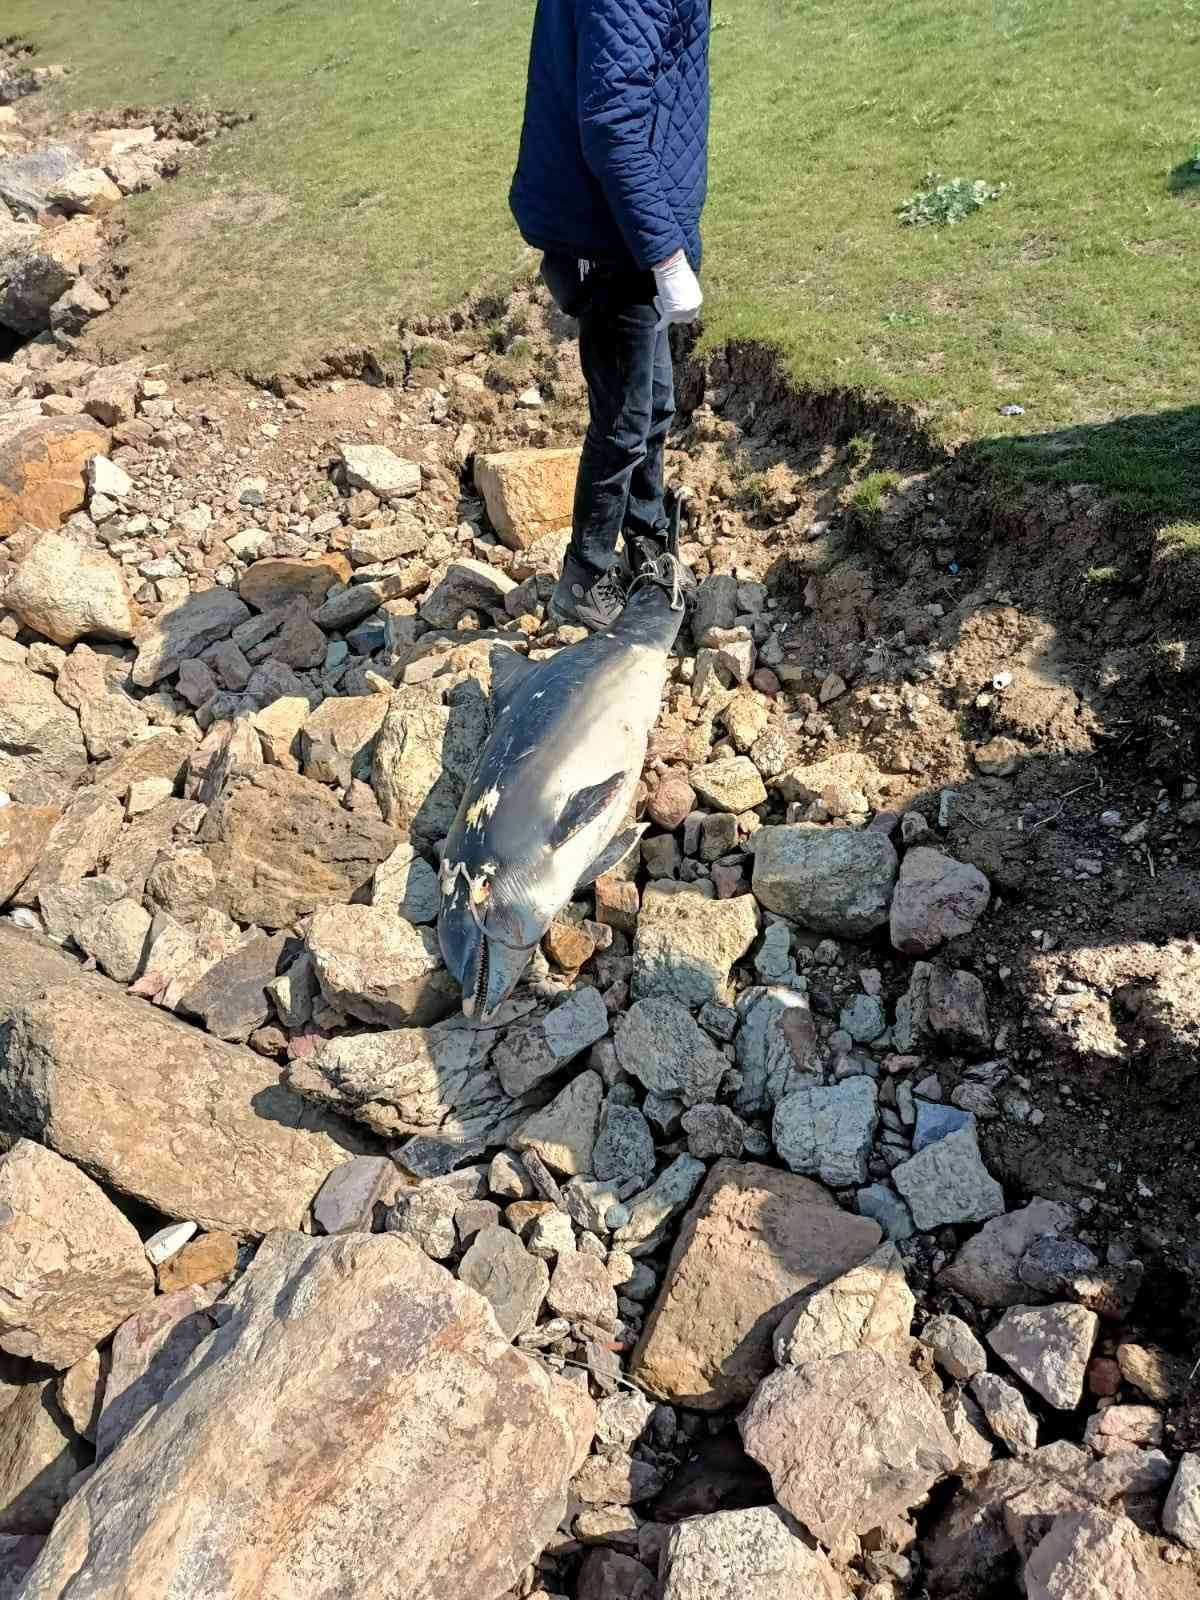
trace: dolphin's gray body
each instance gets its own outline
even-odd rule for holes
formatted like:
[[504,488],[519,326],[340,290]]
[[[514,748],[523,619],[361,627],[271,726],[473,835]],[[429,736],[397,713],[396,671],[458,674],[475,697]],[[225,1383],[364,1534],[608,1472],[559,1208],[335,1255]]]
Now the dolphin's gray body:
[[640,828],[618,835],[641,775],[649,734],[659,712],[669,656],[684,615],[678,588],[647,581],[635,589],[614,625],[536,665],[506,651],[493,652],[493,726],[445,844],[440,873],[442,896],[438,928],[443,956],[463,990],[463,1011],[485,1021],[516,985],[546,928],[576,890],[616,864],[640,836]]

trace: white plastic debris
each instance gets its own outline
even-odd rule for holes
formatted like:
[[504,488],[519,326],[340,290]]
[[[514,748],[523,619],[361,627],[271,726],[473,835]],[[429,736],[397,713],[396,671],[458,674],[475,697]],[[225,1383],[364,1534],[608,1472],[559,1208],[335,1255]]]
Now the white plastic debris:
[[144,1244],[145,1255],[152,1264],[159,1265],[179,1253],[198,1231],[198,1224],[194,1221],[185,1221],[169,1225],[152,1235]]

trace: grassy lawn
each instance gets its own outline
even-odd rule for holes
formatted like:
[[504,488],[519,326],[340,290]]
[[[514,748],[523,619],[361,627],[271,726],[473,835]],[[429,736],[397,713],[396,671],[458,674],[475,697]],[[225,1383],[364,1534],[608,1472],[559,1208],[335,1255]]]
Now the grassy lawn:
[[[768,338],[782,346],[797,377],[816,386],[852,385],[914,404],[941,438],[1021,437],[1176,409],[1195,456],[1200,362],[1195,336],[1200,186],[1190,165],[1200,146],[1200,106],[1195,91],[1200,5],[1184,0],[858,0],[714,0],[712,182],[707,224],[708,336]],[[170,310],[152,339],[191,365],[276,370],[357,340],[380,342],[399,314],[448,307],[471,289],[508,282],[528,259],[507,217],[506,198],[522,100],[531,0],[213,0],[187,7],[155,0],[7,0],[4,25],[78,68],[61,95],[80,107],[196,100],[252,111],[256,120],[220,140],[182,180],[128,208]],[[1006,185],[1002,196],[954,228],[902,227],[895,212],[930,172]],[[1138,429],[1079,448],[1119,486],[1164,471],[1177,499],[1193,487],[1171,464],[1180,442],[1155,423],[1156,462],[1145,464]],[[1049,462],[1037,444],[1012,449],[1014,463],[1084,477],[1070,451]],[[1010,422],[997,414],[1007,401],[1027,408]],[[233,198],[223,209],[204,205],[214,189]]]

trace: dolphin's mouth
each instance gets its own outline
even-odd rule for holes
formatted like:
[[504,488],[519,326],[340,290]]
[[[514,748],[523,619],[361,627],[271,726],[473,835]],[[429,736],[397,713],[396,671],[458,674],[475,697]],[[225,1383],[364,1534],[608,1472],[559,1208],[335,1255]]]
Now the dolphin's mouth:
[[480,952],[475,981],[470,999],[470,1008],[467,1014],[482,1019],[485,1011],[490,975],[490,957],[487,935],[480,938]]

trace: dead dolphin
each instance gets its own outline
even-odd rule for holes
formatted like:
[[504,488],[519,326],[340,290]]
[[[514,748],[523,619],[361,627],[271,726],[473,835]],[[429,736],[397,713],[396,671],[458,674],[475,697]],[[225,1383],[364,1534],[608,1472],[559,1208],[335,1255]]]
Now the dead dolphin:
[[650,731],[660,709],[669,656],[684,616],[681,570],[671,548],[644,568],[614,626],[535,664],[507,650],[493,652],[494,723],[445,844],[440,869],[441,900],[438,929],[443,958],[462,988],[465,1015],[487,1021],[518,982],[548,925],[577,890],[617,864],[641,836],[640,826],[620,831],[641,775]]

